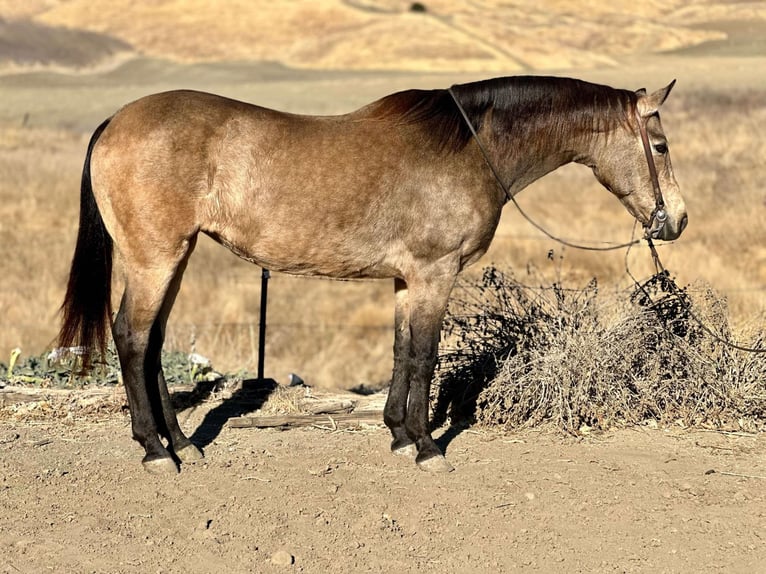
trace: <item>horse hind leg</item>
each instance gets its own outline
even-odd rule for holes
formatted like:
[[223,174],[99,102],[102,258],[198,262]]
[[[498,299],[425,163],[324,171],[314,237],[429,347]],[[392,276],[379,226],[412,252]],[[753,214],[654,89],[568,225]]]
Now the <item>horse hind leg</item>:
[[146,356],[149,345],[152,321],[146,320],[138,310],[143,310],[145,303],[132,286],[128,284],[113,326],[113,334],[120,362],[130,413],[133,438],[145,449],[145,455],[142,462],[146,470],[153,473],[161,474],[178,471],[176,465],[170,454],[160,441],[158,423],[156,417],[157,409],[147,387]]
[[205,458],[202,451],[190,441],[180,428],[167,386],[160,360],[161,350],[161,344],[152,353],[153,357],[157,356],[157,388],[162,412],[161,416],[164,420],[164,432],[160,432],[168,441],[168,446],[181,463],[191,463]]
[[180,277],[194,242],[189,239],[179,258],[164,261],[153,260],[151,268],[134,262],[128,257],[123,256],[126,279],[126,285],[121,305],[114,322],[113,333],[119,357],[130,410],[133,436],[146,451],[142,464],[148,472],[158,474],[176,473],[178,469],[173,457],[160,440],[160,434],[167,437],[171,445],[183,450],[191,444],[181,433],[171,406],[159,360],[162,344],[164,324],[180,283]]
[[164,329],[165,319],[158,317],[151,331],[149,343],[146,354],[146,369],[145,374],[147,390],[158,434],[167,440],[169,452],[177,458],[182,463],[194,462],[203,458],[203,454],[186,436],[180,428],[168,389],[161,363],[161,352],[164,339]]
[[155,414],[156,418],[164,423],[160,425],[160,434],[167,439],[169,447],[180,462],[187,463],[203,459],[203,453],[188,439],[179,426],[175,410],[172,404],[161,362],[161,352],[164,341],[168,318],[178,293],[187,263],[196,242],[196,236],[190,242],[189,248],[185,256],[179,265],[166,293],[161,310],[153,326],[147,356],[147,365],[151,365],[151,378],[147,379],[147,384],[150,390],[155,389],[157,396],[152,405],[160,404],[161,412]]

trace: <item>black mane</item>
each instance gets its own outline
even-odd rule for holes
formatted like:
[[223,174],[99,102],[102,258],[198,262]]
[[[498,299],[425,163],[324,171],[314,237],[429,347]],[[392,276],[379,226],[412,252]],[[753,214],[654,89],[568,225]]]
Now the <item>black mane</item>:
[[[607,132],[620,125],[628,125],[630,116],[635,108],[636,96],[633,91],[616,89],[575,79],[537,76],[516,76],[498,78],[453,86],[452,90],[467,114],[477,132],[481,130],[488,116],[498,137],[518,138],[530,144],[543,139],[560,138],[573,133],[581,137],[591,137],[598,133]],[[472,134],[451,96],[446,89],[431,90],[409,90],[389,95],[375,104],[375,115],[387,118],[395,117],[403,124],[423,124],[441,148],[459,152],[470,141]]]

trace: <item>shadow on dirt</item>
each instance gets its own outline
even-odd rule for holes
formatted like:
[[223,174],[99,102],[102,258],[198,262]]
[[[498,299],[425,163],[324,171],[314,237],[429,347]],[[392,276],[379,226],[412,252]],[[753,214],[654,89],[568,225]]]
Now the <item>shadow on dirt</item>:
[[449,444],[463,432],[471,427],[477,421],[475,416],[479,396],[496,375],[498,368],[498,362],[492,357],[487,357],[483,372],[484,378],[472,380],[468,382],[463,378],[445,376],[440,382],[435,398],[432,402],[433,411],[431,421],[431,427],[433,431],[447,426],[442,434],[434,439],[437,445],[446,455]]
[[[272,379],[246,379],[238,389],[224,397],[223,401],[207,413],[201,423],[189,438],[196,446],[203,448],[212,443],[217,437],[228,420],[245,415],[261,408],[271,394],[277,387],[277,383]],[[224,387],[225,379],[221,378],[210,382],[198,382],[191,391],[180,391],[172,394],[172,402],[174,407],[178,412],[197,407],[211,398],[214,394],[227,392]]]
[[485,267],[481,279],[462,282],[458,287],[445,317],[443,335],[447,343],[441,348],[432,398],[433,412],[431,426],[434,430],[443,426],[449,421],[449,428],[435,441],[444,453],[451,441],[476,422],[482,395],[496,380],[504,363],[508,358],[528,349],[531,342],[538,340],[558,318],[565,295],[554,287],[555,297],[543,298],[538,290],[522,284],[510,274],[504,274],[493,266]]

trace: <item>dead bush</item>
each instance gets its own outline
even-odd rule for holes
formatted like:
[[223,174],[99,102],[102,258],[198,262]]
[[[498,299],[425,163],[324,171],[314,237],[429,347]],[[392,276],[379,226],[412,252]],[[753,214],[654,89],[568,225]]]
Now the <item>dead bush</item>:
[[[489,267],[480,280],[461,286],[445,320],[446,336],[441,354],[435,400],[435,424],[442,424],[449,415],[454,424],[467,419],[480,424],[515,428],[551,423],[568,432],[653,421],[663,424],[678,422],[684,425],[755,429],[764,427],[766,419],[766,356],[734,349],[713,337],[694,317],[724,338],[731,337],[725,300],[704,284],[678,288],[667,273],[657,274],[639,286],[628,296],[615,299],[600,297],[595,279],[583,287],[571,289],[556,283],[542,288],[523,285],[512,276]],[[763,328],[744,334],[748,347],[766,348]]]

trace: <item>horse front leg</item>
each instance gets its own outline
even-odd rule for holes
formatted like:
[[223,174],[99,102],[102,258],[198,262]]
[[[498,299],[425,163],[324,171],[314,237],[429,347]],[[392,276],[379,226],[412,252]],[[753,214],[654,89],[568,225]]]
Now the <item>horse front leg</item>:
[[415,443],[407,434],[405,427],[405,420],[407,404],[410,388],[410,378],[412,370],[412,362],[410,354],[410,343],[409,298],[406,283],[400,279],[395,279],[395,327],[394,350],[394,365],[391,384],[384,411],[384,421],[392,434],[391,450],[395,454],[414,458],[417,454]]
[[410,358],[411,364],[410,389],[405,420],[406,433],[415,443],[418,453],[415,461],[421,469],[433,472],[451,472],[453,468],[432,439],[429,416],[430,388],[436,364],[441,327],[449,296],[455,281],[456,274],[429,276],[424,281],[410,282],[409,300],[410,308]]

